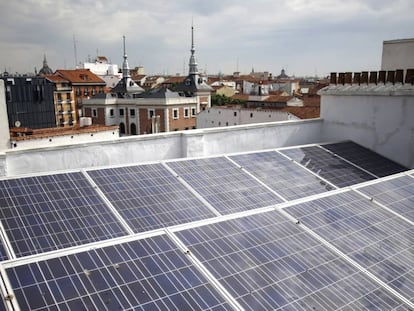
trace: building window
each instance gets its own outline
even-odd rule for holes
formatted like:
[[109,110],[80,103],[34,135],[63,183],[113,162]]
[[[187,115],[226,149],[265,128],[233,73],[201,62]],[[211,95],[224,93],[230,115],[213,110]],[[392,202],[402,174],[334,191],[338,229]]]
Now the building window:
[[237,116],[237,112],[235,110],[234,115],[235,118]]
[[253,113],[250,113],[250,118],[253,118]]
[[151,119],[155,114],[155,110],[153,109],[149,109],[148,112],[148,118]]
[[84,96],[88,96],[89,94],[88,88],[86,86],[84,89]]
[[110,109],[110,116],[113,117],[114,117],[114,109]]
[[95,96],[96,94],[96,88],[92,88],[92,93],[91,91],[92,96]]
[[189,118],[190,114],[189,116],[189,108],[184,108],[184,118]]
[[179,117],[179,109],[178,108],[174,108],[173,111],[173,119],[178,119]]
[[191,116],[194,117],[196,116],[196,109],[197,108],[193,107],[191,109]]
[[76,90],[76,95],[79,96],[81,95],[81,90],[79,86]]
[[130,115],[131,117],[135,117],[135,109],[130,109]]
[[93,117],[97,117],[97,109],[92,109],[92,115]]
[[104,88],[102,87],[99,88],[99,92],[100,94],[104,93]]
[[124,116],[124,109],[122,108],[119,109],[119,114],[120,116]]
[[58,102],[61,102],[62,100],[62,94],[61,93],[57,93],[57,98]]

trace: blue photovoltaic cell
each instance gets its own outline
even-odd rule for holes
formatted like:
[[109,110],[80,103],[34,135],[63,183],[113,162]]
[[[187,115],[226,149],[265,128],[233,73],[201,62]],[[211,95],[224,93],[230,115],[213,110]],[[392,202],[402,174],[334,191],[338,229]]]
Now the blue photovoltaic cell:
[[150,310],[209,310],[213,311],[233,310],[191,263],[184,253],[177,248],[166,236],[158,236],[142,240],[134,241],[92,250],[62,257],[50,259],[7,269],[6,272],[21,310],[133,310],[137,311]]
[[85,178],[80,172],[61,174],[13,179],[0,180],[0,217],[16,256],[22,256],[44,252],[121,236],[127,233]]
[[174,176],[161,164],[148,165],[114,168],[100,170],[88,171],[88,173],[110,201],[135,232],[140,232],[207,218],[216,216],[214,213],[193,194]]
[[339,310],[343,308],[347,310],[390,310],[403,304],[399,300],[362,272],[313,237],[292,221],[288,220],[277,211],[272,211],[180,231],[175,233],[189,249],[242,306],[246,310]]
[[205,199],[222,214],[228,214],[276,204],[282,202],[280,198],[258,182],[253,178],[241,170],[230,161],[223,157],[212,158],[188,160],[166,163]]
[[353,163],[379,177],[382,177],[405,171],[407,170],[407,168],[372,151],[353,142],[350,141],[346,142],[342,142],[338,143],[326,144],[322,145],[322,147]]
[[370,180],[375,179],[375,177],[339,158],[319,147],[315,146],[303,147],[283,150],[279,151],[301,164],[338,187],[344,187]]
[[285,208],[285,211],[301,221],[300,222],[315,232],[376,276],[408,299],[414,302],[414,245],[413,241],[414,235],[414,229],[412,225],[354,192],[347,192]]
[[378,183],[357,189],[369,196],[374,198],[374,200],[379,202],[390,208],[401,215],[414,222],[414,178],[407,176],[402,176],[394,179],[382,181]]
[[311,173],[274,151],[268,152],[262,152],[231,156],[230,158],[236,162],[287,200],[291,200],[328,191],[334,188]]

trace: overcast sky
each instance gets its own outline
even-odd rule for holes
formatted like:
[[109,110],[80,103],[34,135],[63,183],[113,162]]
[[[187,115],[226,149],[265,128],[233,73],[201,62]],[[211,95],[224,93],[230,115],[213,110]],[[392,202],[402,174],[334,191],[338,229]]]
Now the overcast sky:
[[51,69],[72,69],[75,65],[75,37],[77,61],[82,62],[97,55],[104,55],[114,63],[121,65],[123,52],[122,35],[126,36],[127,53],[130,67],[143,66],[147,74],[165,74],[187,73],[191,41],[191,24],[193,19],[195,31],[196,58],[200,69],[210,74],[231,73],[237,70],[248,74],[251,70],[268,71],[278,75],[283,67],[289,75],[327,75],[332,71],[380,70],[383,40],[414,38],[414,0],[366,0],[362,1],[350,0],[181,0],[124,0],[120,1],[106,0],[30,0],[0,1],[0,69],[18,73],[33,72],[35,67],[40,70],[45,53]]

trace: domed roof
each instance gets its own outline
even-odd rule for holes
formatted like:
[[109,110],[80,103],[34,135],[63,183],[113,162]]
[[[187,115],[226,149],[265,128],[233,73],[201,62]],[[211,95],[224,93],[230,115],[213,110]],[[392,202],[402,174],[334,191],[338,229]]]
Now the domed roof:
[[52,69],[48,66],[46,58],[46,55],[44,55],[43,66],[39,71],[39,75],[48,75],[53,74],[53,73]]

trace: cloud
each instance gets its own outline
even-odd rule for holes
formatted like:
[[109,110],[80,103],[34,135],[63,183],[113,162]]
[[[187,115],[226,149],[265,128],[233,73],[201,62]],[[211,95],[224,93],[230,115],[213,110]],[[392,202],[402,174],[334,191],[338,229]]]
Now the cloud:
[[0,66],[21,72],[32,71],[34,66],[40,67],[45,52],[51,68],[74,67],[74,35],[76,39],[77,59],[82,61],[99,53],[109,57],[114,63],[122,64],[122,36],[126,34],[129,62],[130,66],[143,65],[148,73],[179,72],[187,69],[190,45],[190,28],[193,20],[195,31],[196,56],[200,66],[210,73],[240,71],[250,71],[252,66],[258,70],[278,73],[282,67],[287,67],[290,74],[327,73],[345,68],[351,70],[367,70],[379,68],[383,40],[412,37],[414,3],[410,0],[385,1],[381,0],[346,1],[338,0],[285,0],[281,1],[263,0],[249,1],[237,0],[185,0],[177,1],[155,0],[151,1],[137,0],[112,1],[106,0],[20,0],[0,3],[1,18],[0,23]]

